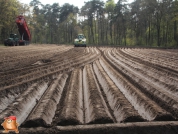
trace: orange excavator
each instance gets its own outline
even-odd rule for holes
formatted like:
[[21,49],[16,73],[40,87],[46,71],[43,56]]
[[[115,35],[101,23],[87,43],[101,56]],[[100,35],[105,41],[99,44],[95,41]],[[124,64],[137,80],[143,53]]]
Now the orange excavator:
[[30,31],[28,27],[25,19],[24,16],[20,15],[16,17],[16,22],[20,36],[21,36],[20,39],[18,38],[16,34],[10,34],[10,37],[4,41],[4,45],[7,46],[23,45],[28,45],[30,43],[31,37]]

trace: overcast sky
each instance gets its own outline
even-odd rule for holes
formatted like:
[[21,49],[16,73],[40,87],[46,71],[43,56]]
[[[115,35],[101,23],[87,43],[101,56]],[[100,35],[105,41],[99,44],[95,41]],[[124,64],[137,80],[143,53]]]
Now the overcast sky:
[[[60,7],[61,6],[65,3],[69,3],[75,5],[73,6],[78,6],[80,8],[84,5],[84,1],[90,1],[88,0],[39,0],[43,5],[57,3],[59,3]],[[33,0],[18,0],[22,3],[28,4]],[[134,1],[135,0],[127,0],[129,4],[130,3]],[[115,4],[117,1],[119,0],[115,0]],[[104,2],[108,0],[103,0]]]

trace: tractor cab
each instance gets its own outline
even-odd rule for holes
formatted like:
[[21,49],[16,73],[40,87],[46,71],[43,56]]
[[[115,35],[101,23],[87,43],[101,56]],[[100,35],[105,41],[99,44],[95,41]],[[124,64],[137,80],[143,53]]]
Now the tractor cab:
[[10,34],[10,37],[9,38],[16,40],[18,38],[17,34]]
[[84,35],[82,34],[78,34],[74,40],[74,43],[75,47],[79,46],[84,47],[86,47],[86,39]]
[[4,45],[7,46],[13,46],[18,45],[19,38],[18,38],[17,34],[10,34],[9,38],[4,41]]

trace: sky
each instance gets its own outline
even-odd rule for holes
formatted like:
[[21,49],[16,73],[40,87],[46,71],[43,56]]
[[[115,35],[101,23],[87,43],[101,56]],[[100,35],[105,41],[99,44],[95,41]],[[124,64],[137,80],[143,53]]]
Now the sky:
[[[43,5],[57,3],[59,3],[60,7],[61,6],[65,3],[73,4],[74,6],[78,6],[80,8],[84,5],[84,1],[90,1],[88,0],[39,0]],[[25,4],[29,4],[32,0],[19,0],[20,2]],[[127,0],[129,4],[130,3],[134,1],[135,0]],[[115,4],[117,1],[118,0],[115,0]],[[105,2],[108,0],[103,0]]]

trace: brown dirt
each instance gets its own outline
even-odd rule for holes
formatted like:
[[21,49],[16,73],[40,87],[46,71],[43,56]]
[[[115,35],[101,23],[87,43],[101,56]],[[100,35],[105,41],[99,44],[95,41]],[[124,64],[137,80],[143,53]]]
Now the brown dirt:
[[17,116],[17,122],[20,124],[19,131],[23,133],[86,133],[117,133],[119,132],[124,134],[135,133],[139,134],[144,133],[161,133],[178,134],[178,80],[178,50],[168,50],[131,48],[97,47],[75,48],[71,46],[43,45],[30,45],[25,47],[5,47],[0,49],[0,123],[8,116],[13,115]]

